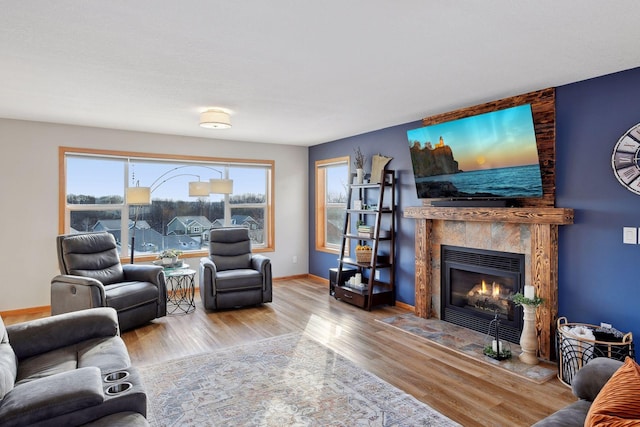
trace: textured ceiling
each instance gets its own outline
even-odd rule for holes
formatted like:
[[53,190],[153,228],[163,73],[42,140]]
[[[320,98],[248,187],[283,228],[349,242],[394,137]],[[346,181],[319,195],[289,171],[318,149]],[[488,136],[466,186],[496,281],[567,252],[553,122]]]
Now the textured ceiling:
[[[640,24],[640,1],[568,0],[564,1],[462,0],[328,0],[313,2],[290,0],[211,1],[127,0],[93,1],[63,0],[3,0],[0,16],[0,117],[243,141],[290,144],[308,146],[419,119],[429,115],[552,86],[556,86],[640,66]],[[225,107],[232,113],[233,129],[209,130],[198,127],[198,113],[207,107]]]

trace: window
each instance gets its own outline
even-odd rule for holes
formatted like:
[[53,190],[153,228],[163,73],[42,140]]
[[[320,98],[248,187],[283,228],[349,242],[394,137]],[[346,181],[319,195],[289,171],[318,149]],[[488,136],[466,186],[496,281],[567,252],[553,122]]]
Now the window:
[[[273,161],[234,160],[197,157],[174,159],[167,155],[117,152],[60,147],[60,169],[60,233],[95,231],[107,231],[114,235],[120,248],[121,257],[126,258],[131,252],[131,241],[134,236],[134,253],[137,260],[152,260],[163,249],[177,249],[182,251],[206,254],[208,250],[208,229],[233,225],[249,228],[253,251],[273,250]],[[150,188],[151,204],[126,205],[127,190],[137,186]],[[219,180],[227,179],[232,181],[232,192],[228,195],[225,190],[210,194],[210,179]],[[198,196],[190,196],[192,185],[205,191]]]
[[317,161],[315,165],[316,191],[316,213],[315,218],[316,224],[316,250],[339,253],[346,212],[347,187],[349,175],[349,156]]

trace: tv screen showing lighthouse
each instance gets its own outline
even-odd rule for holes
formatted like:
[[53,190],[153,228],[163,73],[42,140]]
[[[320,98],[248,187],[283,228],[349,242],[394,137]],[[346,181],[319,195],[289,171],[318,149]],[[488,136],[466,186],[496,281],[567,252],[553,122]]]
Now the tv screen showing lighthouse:
[[414,129],[407,132],[413,170],[418,198],[508,198],[541,197],[543,193],[537,146],[532,113],[530,104],[523,105]]

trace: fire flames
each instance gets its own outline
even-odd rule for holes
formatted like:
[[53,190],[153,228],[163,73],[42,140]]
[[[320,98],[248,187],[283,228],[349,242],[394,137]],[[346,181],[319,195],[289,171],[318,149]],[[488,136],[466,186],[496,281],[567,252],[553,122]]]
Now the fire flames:
[[484,279],[482,282],[474,286],[467,294],[467,300],[468,304],[480,310],[493,312],[497,311],[501,313],[508,313],[511,304],[510,297],[512,293],[508,286],[503,288],[499,283],[493,282],[489,284]]
[[[486,283],[485,280],[482,280],[480,289],[479,290],[479,294],[484,296],[485,295],[490,296],[494,298],[496,298],[500,296],[500,284],[494,282],[491,284],[491,288],[489,291],[489,288]],[[469,296],[472,296],[475,292],[475,288],[470,291],[469,292]]]

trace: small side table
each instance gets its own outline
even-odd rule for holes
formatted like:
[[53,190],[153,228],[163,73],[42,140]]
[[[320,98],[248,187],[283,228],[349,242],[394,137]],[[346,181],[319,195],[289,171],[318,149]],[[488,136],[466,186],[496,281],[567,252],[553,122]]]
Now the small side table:
[[182,314],[175,311],[179,311],[186,314],[195,311],[195,304],[194,300],[195,292],[195,284],[194,282],[196,271],[189,268],[189,264],[183,264],[181,267],[164,269],[167,287],[167,314]]

